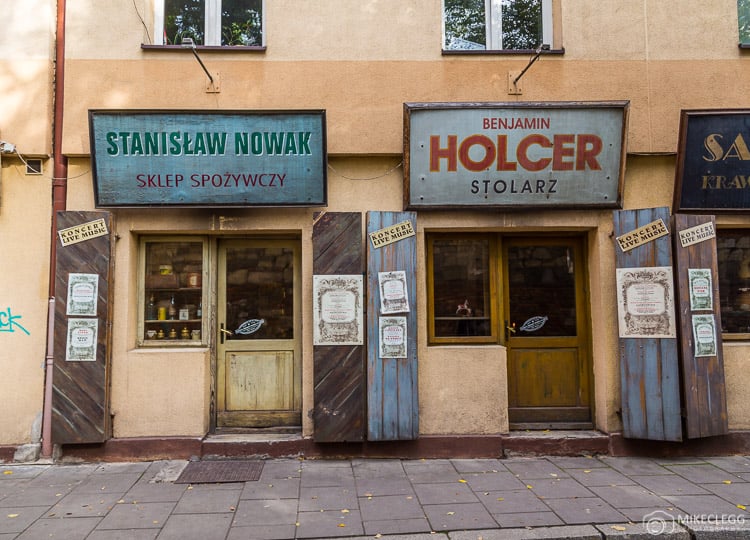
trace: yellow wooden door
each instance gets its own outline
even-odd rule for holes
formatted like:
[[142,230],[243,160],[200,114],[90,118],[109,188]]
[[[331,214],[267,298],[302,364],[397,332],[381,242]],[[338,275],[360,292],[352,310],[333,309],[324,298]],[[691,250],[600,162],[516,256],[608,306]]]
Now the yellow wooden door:
[[299,243],[292,240],[227,240],[219,243],[217,313],[217,427],[252,428],[301,425],[300,269]]
[[587,331],[588,319],[583,285],[584,281],[583,248],[580,238],[504,238],[504,293],[508,355],[509,417],[511,429],[580,428],[591,427],[589,358]]

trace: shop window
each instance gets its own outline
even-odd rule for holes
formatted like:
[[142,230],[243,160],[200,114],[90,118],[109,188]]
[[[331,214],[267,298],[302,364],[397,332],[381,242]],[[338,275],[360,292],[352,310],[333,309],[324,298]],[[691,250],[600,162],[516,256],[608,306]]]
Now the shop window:
[[433,235],[428,238],[428,310],[431,343],[474,342],[483,343],[496,342],[495,327],[493,320],[494,275],[493,266],[495,247],[492,236],[486,235],[471,236],[457,235]]
[[738,0],[737,4],[738,6],[738,20],[739,40],[740,46],[750,47],[750,0]]
[[553,45],[552,0],[443,0],[444,50],[525,50],[535,50],[543,44]]
[[264,45],[263,0],[155,0],[155,41],[157,45],[181,45],[184,38],[191,38],[196,45],[211,46],[235,46],[260,47]]
[[202,239],[192,238],[178,239],[143,239],[140,246],[141,250],[142,294],[140,293],[139,346],[201,346],[205,340],[203,279],[206,244]]
[[717,235],[718,266],[722,329],[726,338],[750,338],[750,229],[746,230],[718,230]]

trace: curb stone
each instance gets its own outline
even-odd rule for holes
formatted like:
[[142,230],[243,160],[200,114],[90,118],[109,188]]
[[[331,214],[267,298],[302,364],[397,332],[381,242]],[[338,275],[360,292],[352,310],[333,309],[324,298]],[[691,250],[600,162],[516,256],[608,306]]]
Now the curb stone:
[[596,528],[590,525],[579,525],[575,526],[558,526],[530,529],[504,529],[449,532],[448,536],[450,540],[565,540],[602,540],[602,535]]
[[604,539],[609,540],[691,540],[690,534],[685,528],[680,525],[675,523],[673,527],[658,534],[653,533],[648,531],[647,527],[642,523],[624,523],[620,524],[616,524],[596,525],[595,527],[601,532]]

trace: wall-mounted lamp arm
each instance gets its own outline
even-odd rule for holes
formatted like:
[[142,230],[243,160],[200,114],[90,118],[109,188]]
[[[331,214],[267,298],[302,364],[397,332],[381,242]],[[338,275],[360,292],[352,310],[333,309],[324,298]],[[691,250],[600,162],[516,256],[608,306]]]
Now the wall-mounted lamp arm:
[[202,68],[212,84],[215,82],[212,76],[209,72],[196,51],[196,47],[194,42],[192,38],[187,37],[182,39],[181,45],[185,48],[189,48]]
[[526,67],[521,71],[513,81],[513,84],[516,85],[517,83],[525,73],[539,58],[543,51],[547,51],[550,50],[550,45],[546,44],[542,44],[536,49],[535,54],[530,60]]

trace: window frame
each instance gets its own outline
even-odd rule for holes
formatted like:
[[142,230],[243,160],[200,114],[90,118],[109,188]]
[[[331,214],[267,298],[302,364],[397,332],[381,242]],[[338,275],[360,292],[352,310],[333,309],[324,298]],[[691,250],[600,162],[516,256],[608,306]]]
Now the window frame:
[[[502,0],[485,0],[485,19],[486,45],[484,49],[446,49],[445,14],[445,0],[443,0],[441,17],[442,29],[442,49],[444,53],[511,53],[527,53],[534,49],[506,49],[502,47]],[[542,43],[554,48],[554,0],[541,0],[542,18]]]
[[[496,233],[489,232],[485,233],[477,232],[478,233],[442,232],[425,232],[426,261],[427,307],[428,339],[428,345],[492,345],[500,343],[500,307],[499,300],[502,296],[502,284],[499,279],[499,266],[501,262],[499,254],[501,253],[500,239]],[[489,247],[488,260],[488,287],[489,321],[490,335],[482,336],[435,336],[434,264],[434,242],[441,239],[459,240],[460,239],[469,240],[486,239]]]
[[[736,224],[735,226],[717,227],[716,233],[717,249],[720,237],[726,234],[737,235],[744,234],[745,237],[750,238],[750,228],[745,228]],[[750,332],[726,332],[721,328],[722,341],[746,341],[750,340]],[[724,307],[721,302],[722,293],[721,286],[721,276],[722,272],[721,265],[717,255],[717,275],[716,277],[717,283],[716,287],[719,291],[720,300],[719,301],[721,311],[724,311]],[[724,326],[724,318],[722,315],[722,326]],[[729,291],[724,291],[724,294],[729,294]],[[744,248],[749,252],[750,248]]]
[[[149,350],[164,348],[198,348],[208,346],[208,317],[206,317],[208,296],[207,292],[209,283],[208,273],[209,242],[207,237],[198,235],[142,235],[138,240],[137,292],[137,322],[136,347],[140,349]],[[146,289],[154,289],[158,287],[146,287],[146,261],[147,245],[155,243],[201,243],[201,268],[200,303],[203,312],[200,323],[200,339],[190,340],[180,338],[159,340],[145,338],[146,322],[146,311],[148,300],[146,296]],[[179,318],[177,320],[175,328],[179,331]]]
[[[255,50],[264,50],[266,45],[266,0],[261,0],[262,9],[261,18],[261,44],[249,46],[239,45],[221,45],[221,8],[222,0],[203,0],[205,5],[204,38],[204,44],[196,44],[196,48],[215,48],[226,50],[246,49]],[[171,45],[164,43],[164,31],[165,19],[164,15],[165,5],[165,0],[154,0],[154,46],[165,47],[182,48],[181,44]]]

